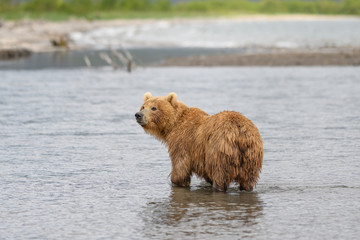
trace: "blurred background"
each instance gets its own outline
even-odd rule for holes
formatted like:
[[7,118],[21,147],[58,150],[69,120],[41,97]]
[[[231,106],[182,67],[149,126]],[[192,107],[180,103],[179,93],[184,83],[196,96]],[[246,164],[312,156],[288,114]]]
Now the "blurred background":
[[[185,1],[151,0],[0,0],[0,239],[357,239],[359,235],[360,161],[360,0],[210,0]],[[133,117],[143,103],[143,94],[149,91],[156,97],[176,92],[180,100],[190,107],[199,107],[211,115],[227,109],[241,113],[253,121],[262,135],[265,150],[262,173],[254,192],[242,192],[234,182],[226,193],[217,192],[203,180],[193,176],[190,188],[179,188],[170,184],[171,162],[166,147],[144,132]]]
[[[16,61],[0,61],[0,69],[93,66],[111,65],[117,68],[127,66],[130,58],[132,62],[142,66],[155,65],[300,65],[335,65],[358,65],[360,31],[355,30],[359,28],[360,0],[342,0],[338,1],[328,0],[313,1],[291,0],[265,0],[259,1],[237,0],[178,1],[162,0],[33,0],[24,1],[0,0],[1,23],[0,34],[0,59]],[[273,56],[283,53],[282,61]]]

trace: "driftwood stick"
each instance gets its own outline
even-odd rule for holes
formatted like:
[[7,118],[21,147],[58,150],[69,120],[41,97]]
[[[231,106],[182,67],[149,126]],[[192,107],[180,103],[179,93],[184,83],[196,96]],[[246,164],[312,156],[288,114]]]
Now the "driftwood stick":
[[89,69],[92,65],[89,58],[87,57],[89,56],[85,56],[84,59],[85,62],[88,68],[89,66]]

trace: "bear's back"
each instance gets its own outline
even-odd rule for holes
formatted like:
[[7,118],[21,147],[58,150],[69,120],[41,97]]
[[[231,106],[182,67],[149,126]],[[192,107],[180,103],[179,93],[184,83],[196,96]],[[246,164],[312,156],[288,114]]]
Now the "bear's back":
[[224,111],[211,116],[205,120],[202,127],[202,131],[203,131],[209,135],[212,135],[223,136],[228,139],[232,138],[231,136],[241,137],[242,136],[246,137],[249,136],[260,137],[260,133],[255,125],[252,121],[241,114],[237,112],[233,111]]

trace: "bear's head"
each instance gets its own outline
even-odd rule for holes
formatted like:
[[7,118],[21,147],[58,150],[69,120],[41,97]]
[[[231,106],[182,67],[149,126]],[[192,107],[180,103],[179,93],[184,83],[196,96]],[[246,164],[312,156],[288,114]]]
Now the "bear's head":
[[166,96],[157,97],[153,97],[150,92],[144,93],[144,102],[139,111],[135,115],[136,120],[140,126],[141,125],[146,132],[156,137],[161,140],[165,140],[166,136],[171,130],[174,126],[181,114],[187,107],[186,105],[179,101],[175,92],[170,93]]

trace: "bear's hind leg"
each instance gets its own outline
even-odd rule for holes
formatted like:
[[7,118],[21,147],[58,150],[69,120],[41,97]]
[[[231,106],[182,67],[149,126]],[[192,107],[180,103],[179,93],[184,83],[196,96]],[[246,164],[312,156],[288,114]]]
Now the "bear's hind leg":
[[244,181],[239,181],[240,185],[240,190],[243,191],[243,190],[251,192],[252,190],[253,192],[253,188],[252,184],[248,183]]
[[214,189],[221,192],[226,192],[228,187],[229,186],[224,185],[220,186],[218,185],[214,182],[212,185],[213,189]]
[[226,174],[221,173],[220,174],[221,170],[217,170],[217,173],[215,175],[214,180],[212,185],[214,189],[218,190],[219,191],[226,192],[231,182],[231,181],[227,176]]
[[229,170],[225,164],[223,164],[223,161],[220,156],[214,159],[212,156],[207,158],[208,164],[206,167],[206,170],[209,176],[211,176],[212,181],[212,185],[214,189],[219,191],[226,192],[232,180],[231,172]]

